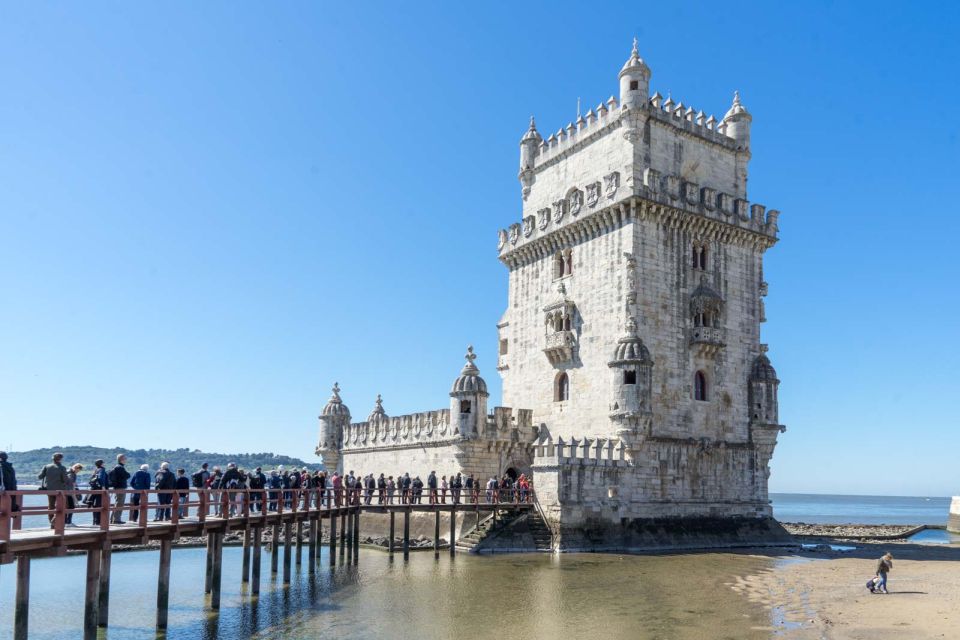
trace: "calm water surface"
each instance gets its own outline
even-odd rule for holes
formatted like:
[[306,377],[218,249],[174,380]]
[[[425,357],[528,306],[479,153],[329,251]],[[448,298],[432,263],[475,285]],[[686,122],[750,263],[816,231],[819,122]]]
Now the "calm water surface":
[[[770,639],[770,615],[724,585],[734,577],[772,566],[770,559],[736,554],[703,554],[678,556],[538,555],[471,556],[466,554],[434,560],[433,553],[413,553],[409,564],[376,551],[361,550],[359,567],[339,565],[331,571],[325,553],[314,577],[307,574],[307,557],[286,589],[269,572],[269,556],[264,554],[264,578],[258,603],[253,603],[239,582],[241,553],[239,548],[225,548],[221,614],[209,613],[203,591],[204,549],[174,549],[168,638],[372,638],[425,640],[455,638],[526,638],[601,637],[607,639]],[[32,561],[31,640],[77,638],[82,624],[85,559],[81,556]],[[158,552],[129,552],[113,554],[110,628],[105,638],[155,638],[154,625]],[[14,565],[0,567],[0,639],[12,635]]]

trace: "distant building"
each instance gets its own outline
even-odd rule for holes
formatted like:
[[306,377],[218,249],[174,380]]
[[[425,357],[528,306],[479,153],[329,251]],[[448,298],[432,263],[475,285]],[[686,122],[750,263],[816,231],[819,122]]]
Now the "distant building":
[[519,145],[523,219],[498,233],[499,259],[509,269],[508,307],[499,323],[498,369],[503,379],[503,404],[488,415],[486,386],[468,350],[466,365],[452,387],[448,409],[388,418],[379,400],[366,421],[354,423],[337,390],[321,414],[319,453],[327,466],[360,472],[471,473],[481,478],[532,472],[539,502],[563,547],[632,545],[652,519],[765,521],[771,514],[767,491],[769,464],[778,437],[777,377],[759,337],[768,287],[763,275],[763,254],[777,242],[777,211],[746,201],[751,117],[737,94],[722,120],[648,89],[651,73],[635,46],[619,74],[619,99],[611,97],[544,139],[532,120]]

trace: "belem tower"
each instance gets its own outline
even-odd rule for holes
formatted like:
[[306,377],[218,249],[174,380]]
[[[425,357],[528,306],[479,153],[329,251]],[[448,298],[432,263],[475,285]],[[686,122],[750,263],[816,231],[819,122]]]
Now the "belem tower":
[[746,199],[752,116],[737,95],[721,120],[659,93],[649,94],[651,70],[634,49],[618,74],[620,92],[545,138],[532,120],[520,143],[521,220],[498,232],[498,257],[508,270],[508,305],[499,323],[497,370],[503,379],[503,405],[488,412],[488,391],[470,348],[445,408],[404,416],[388,416],[379,396],[365,420],[355,421],[336,388],[321,416],[318,452],[327,468],[370,473],[472,473],[477,479],[531,472],[539,506],[561,549],[676,545],[716,534],[728,538],[776,536],[782,531],[772,520],[768,492],[769,464],[782,427],[778,419],[778,379],[760,335],[768,286],[763,275],[763,253],[777,242],[779,212]]

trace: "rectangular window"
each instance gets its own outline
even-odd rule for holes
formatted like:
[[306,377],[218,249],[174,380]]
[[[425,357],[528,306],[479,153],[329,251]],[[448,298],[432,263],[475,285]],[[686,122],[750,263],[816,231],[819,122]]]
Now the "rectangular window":
[[462,400],[460,403],[460,413],[467,414],[471,413],[471,402],[468,400]]
[[624,373],[624,385],[636,385],[636,371],[630,370],[626,370]]
[[501,339],[499,342],[499,355],[507,355],[508,351],[508,339]]
[[639,82],[635,80],[630,82],[630,89],[633,90],[638,90],[639,86]]

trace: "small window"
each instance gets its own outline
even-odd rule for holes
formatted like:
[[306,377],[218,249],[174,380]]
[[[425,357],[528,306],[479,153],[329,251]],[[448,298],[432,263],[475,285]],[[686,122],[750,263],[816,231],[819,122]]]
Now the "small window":
[[501,339],[499,342],[499,355],[508,355],[508,339]]
[[707,270],[707,248],[704,246],[694,245],[692,252],[692,268],[699,270]]
[[471,413],[471,401],[467,400],[461,400],[460,405],[460,414],[467,414]]
[[564,371],[557,375],[555,382],[555,401],[559,402],[569,400],[569,380],[567,375]]
[[636,371],[632,370],[625,370],[624,375],[623,383],[626,385],[636,385]]
[[695,373],[694,384],[694,398],[698,401],[707,401],[708,398],[707,393],[707,384],[705,375],[702,371],[698,371]]
[[638,90],[639,88],[639,82],[636,80],[634,80],[630,82],[630,90]]

